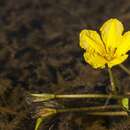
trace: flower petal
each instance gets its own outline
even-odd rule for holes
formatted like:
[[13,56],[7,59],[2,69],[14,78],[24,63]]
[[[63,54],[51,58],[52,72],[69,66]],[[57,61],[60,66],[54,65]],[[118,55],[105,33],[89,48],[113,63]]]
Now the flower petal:
[[120,64],[125,61],[128,57],[128,55],[124,55],[119,57],[118,57],[109,62],[108,63],[108,67],[110,68],[116,65]]
[[121,43],[118,47],[116,51],[115,55],[119,56],[127,53],[130,49],[130,31],[127,32],[123,35]]
[[102,52],[103,54],[104,46],[101,39],[99,34],[95,31],[91,30],[82,30],[80,34],[80,47],[88,50],[91,49],[101,54]]
[[102,38],[106,47],[106,49],[108,52],[110,48],[114,48],[113,49],[117,48],[120,43],[121,37],[121,35],[124,29],[123,24],[117,19],[110,19],[108,20],[104,23],[100,29]]
[[84,58],[86,62],[90,64],[93,68],[104,68],[106,63],[108,62],[101,56],[96,53],[86,52],[84,54]]

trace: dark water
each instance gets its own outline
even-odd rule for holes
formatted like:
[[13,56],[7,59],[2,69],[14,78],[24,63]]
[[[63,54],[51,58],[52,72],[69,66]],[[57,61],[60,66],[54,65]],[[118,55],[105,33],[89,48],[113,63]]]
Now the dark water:
[[[76,0],[4,0],[0,0],[0,113],[0,130],[33,130],[35,125],[35,119],[31,117],[30,107],[32,108],[35,106],[26,104],[25,96],[26,92],[33,92],[38,93],[38,92],[61,93],[89,93],[107,91],[104,89],[109,83],[108,75],[106,70],[95,70],[85,63],[82,56],[83,52],[79,47],[79,33],[83,28],[94,29],[99,29],[102,23],[107,19],[115,17],[121,20],[124,24],[127,31],[130,27],[130,1],[128,0]],[[126,119],[121,117],[117,118],[99,117],[87,116],[87,113],[64,113],[66,114],[61,114],[49,119],[41,126],[41,130],[106,130],[110,129],[117,130],[119,129],[124,130],[129,129],[130,121],[125,121]],[[116,66],[113,71],[118,79],[120,86],[125,86],[122,91],[128,91],[130,82],[130,78]],[[61,106],[68,107],[84,106],[89,103],[96,104],[100,104],[96,100],[92,101],[81,100],[83,101],[75,100],[69,101],[61,101]],[[129,68],[130,63],[128,59],[124,64]],[[123,124],[119,125],[120,120],[123,120]],[[115,124],[115,128],[111,128],[113,124]]]

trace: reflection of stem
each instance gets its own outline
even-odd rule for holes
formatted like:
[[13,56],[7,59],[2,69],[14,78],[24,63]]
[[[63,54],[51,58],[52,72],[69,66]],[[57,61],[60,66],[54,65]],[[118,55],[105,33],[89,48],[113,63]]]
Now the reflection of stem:
[[1,107],[0,105],[0,113],[6,113],[14,115],[17,115],[18,113],[10,108],[5,107]]
[[88,107],[74,108],[60,109],[57,110],[58,113],[71,112],[75,112],[86,111],[90,111],[88,112],[92,111],[90,112],[94,111],[98,111],[107,110],[119,109],[122,107],[118,105],[109,105],[107,106],[100,106]]
[[130,96],[130,92],[125,92],[128,97]]
[[124,64],[119,64],[119,67],[123,70],[129,75],[130,75],[130,70],[123,65]]
[[110,68],[108,68],[109,75],[111,86],[111,91],[114,93],[116,93],[116,87],[114,82],[114,78],[112,72]]
[[111,92],[109,95],[109,96],[105,102],[104,106],[106,106],[109,102],[111,98],[112,94]]

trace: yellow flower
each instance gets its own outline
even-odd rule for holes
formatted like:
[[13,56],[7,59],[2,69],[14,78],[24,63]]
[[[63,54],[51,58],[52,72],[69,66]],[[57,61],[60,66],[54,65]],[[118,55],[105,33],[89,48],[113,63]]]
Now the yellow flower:
[[126,60],[128,56],[126,53],[130,50],[130,31],[127,32],[123,34],[122,34],[124,30],[123,24],[117,19],[113,18],[108,20],[101,26],[100,31],[101,36],[95,31],[85,29],[81,31],[80,36],[80,47],[86,50],[84,54],[84,58],[86,62],[93,66],[95,68],[104,68],[106,64],[109,68],[110,68],[116,65],[120,64]]

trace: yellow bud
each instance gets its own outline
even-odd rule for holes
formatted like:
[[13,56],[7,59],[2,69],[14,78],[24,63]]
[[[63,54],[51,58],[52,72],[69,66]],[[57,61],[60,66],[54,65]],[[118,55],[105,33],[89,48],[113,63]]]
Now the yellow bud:
[[29,95],[29,99],[27,100],[30,100],[32,102],[41,102],[50,100],[55,98],[55,95],[53,94],[41,93],[43,94],[31,94]]
[[57,113],[56,109],[50,108],[39,108],[41,109],[37,110],[36,116],[40,117],[44,117],[45,118],[52,115]]

